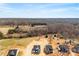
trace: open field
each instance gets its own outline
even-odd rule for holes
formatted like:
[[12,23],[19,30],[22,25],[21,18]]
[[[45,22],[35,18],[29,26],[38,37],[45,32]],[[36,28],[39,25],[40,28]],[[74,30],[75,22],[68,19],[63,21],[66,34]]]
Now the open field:
[[9,29],[14,29],[14,27],[6,26],[0,26],[0,32],[3,32],[1,33],[6,34],[7,33]]

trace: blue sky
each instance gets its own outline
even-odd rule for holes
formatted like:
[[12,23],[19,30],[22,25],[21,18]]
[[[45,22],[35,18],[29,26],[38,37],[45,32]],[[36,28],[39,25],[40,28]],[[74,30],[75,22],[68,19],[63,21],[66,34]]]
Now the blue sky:
[[79,18],[79,3],[36,3],[38,4],[30,3],[6,3],[6,4],[4,3],[0,3],[0,18]]

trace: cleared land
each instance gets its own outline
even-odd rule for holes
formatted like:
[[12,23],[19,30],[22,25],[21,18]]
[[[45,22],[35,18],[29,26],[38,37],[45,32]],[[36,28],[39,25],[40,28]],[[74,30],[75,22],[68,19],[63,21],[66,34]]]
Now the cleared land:
[[[48,54],[47,56],[79,56],[79,54],[73,53],[71,50],[71,49],[69,50],[70,51],[70,53],[65,53],[65,54],[59,53],[58,50],[56,49],[57,48],[57,42],[60,42],[62,44],[64,43],[64,40],[63,39],[60,39],[60,40],[55,40],[53,39],[51,40],[51,43],[49,43],[49,38],[45,38],[45,37],[41,36],[40,37],[22,38],[22,39],[6,39],[6,40],[0,40],[0,54],[1,56],[6,56],[9,50],[9,49],[13,49],[15,48],[19,50],[18,56],[46,56],[46,54],[44,53],[44,47],[45,47],[45,45],[47,45],[47,44],[51,44],[54,50],[54,52],[52,54]],[[41,48],[41,51],[40,54],[37,54],[38,55],[32,54],[31,52],[32,52],[32,49],[34,45],[40,45]],[[71,48],[72,46],[69,47]],[[62,43],[61,42],[62,42]]]
[[[64,34],[64,39],[59,39],[59,40],[51,38],[48,37],[49,38],[45,38],[45,35],[48,35],[46,34],[43,36],[39,33],[48,33],[45,31],[39,31],[38,33],[36,28],[35,31],[29,33],[31,34],[35,34],[38,36],[33,36],[33,35],[30,37],[28,37],[24,38],[26,37],[22,38],[24,37],[18,38],[11,38],[1,39],[0,42],[0,56],[6,56],[8,52],[10,49],[14,49],[15,48],[19,50],[18,56],[79,56],[79,54],[73,53],[71,50],[71,49],[73,46],[72,45],[68,45],[70,49],[69,52],[70,53],[63,54],[57,51],[59,50],[56,49],[58,45],[57,43],[63,44],[64,43],[66,38],[70,38],[75,40],[76,41],[78,42],[75,42],[79,44],[79,24],[75,22],[76,23],[72,22],[68,23],[70,22],[65,22],[61,20],[63,22],[58,21],[54,22],[52,20],[52,23],[50,19],[50,22],[48,18],[46,21],[41,20],[40,19],[36,20],[32,19],[34,20],[33,23],[34,21],[38,22],[42,22],[42,21],[48,23],[49,29],[45,29],[50,33],[52,33],[57,32],[61,34],[65,33]],[[26,29],[23,27],[24,26],[26,22],[25,22],[25,18],[23,23],[21,23],[21,21],[23,20],[20,19],[20,24],[17,19],[17,23],[16,21],[12,24],[12,21],[11,23],[9,22],[5,23],[5,22],[4,20],[4,24],[2,22],[2,24],[0,23],[2,25],[3,24],[4,26],[1,26],[0,27],[0,32],[1,32],[5,35],[6,35],[9,29],[14,29],[15,27],[14,26],[18,24],[22,25],[22,26],[23,28],[21,30],[23,29],[25,31],[23,33],[21,32],[20,34],[24,34],[25,33],[26,35],[27,31],[25,30],[28,30],[29,32],[29,28],[27,25]],[[51,44],[54,50],[55,51],[51,54],[46,55],[44,52],[45,45],[48,45],[46,44]],[[41,46],[41,50],[40,54],[36,55],[32,54],[31,52],[34,45],[40,45]],[[37,29],[39,26],[36,26]],[[8,25],[12,25],[11,26],[8,26]],[[15,19],[11,20],[14,21],[14,20]],[[5,26],[6,24],[7,24],[7,26]],[[69,19],[67,20],[69,21]],[[30,21],[29,19],[28,21]],[[41,21],[37,21],[39,20]],[[19,35],[19,33],[17,34]],[[32,27],[33,29],[33,26]],[[51,39],[51,42],[50,40]]]

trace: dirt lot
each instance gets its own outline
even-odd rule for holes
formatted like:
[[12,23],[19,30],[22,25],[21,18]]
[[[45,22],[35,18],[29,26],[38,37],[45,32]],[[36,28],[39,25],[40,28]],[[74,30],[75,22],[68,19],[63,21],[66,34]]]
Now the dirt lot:
[[[44,52],[44,49],[45,45],[50,44],[49,41],[49,39],[47,38],[41,37],[40,40],[36,41],[38,40],[34,40],[26,47],[25,52],[26,50],[25,55],[30,56],[79,56],[79,55],[72,52],[71,50],[72,46],[70,46],[70,48],[69,53],[64,53],[66,54],[59,53],[57,49],[56,49],[58,45],[57,44],[59,41],[62,45],[64,42],[64,40],[63,39],[57,40],[51,39],[51,44],[54,50],[52,51],[55,51],[51,54],[46,55]],[[40,54],[36,55],[31,53],[32,49],[34,45],[40,45],[41,46],[41,50]]]
[[[45,45],[49,44],[49,39],[41,36],[42,37],[34,37],[28,38],[16,39],[12,39],[0,40],[0,55],[2,56],[6,56],[10,48],[11,49],[15,49],[13,48],[17,49],[16,48],[20,51],[19,52],[17,56],[79,56],[79,54],[73,53],[70,49],[70,53],[63,54],[58,52],[57,48],[56,50],[57,44],[57,42],[62,42],[63,44],[64,40],[62,39],[58,40],[60,41],[52,39],[51,43],[52,42],[51,44],[54,50],[55,51],[51,54],[46,55],[44,52],[44,49]],[[40,45],[41,49],[41,50],[40,54],[36,55],[32,54],[31,52],[34,45]],[[70,48],[71,50],[71,45]]]
[[37,56],[45,56],[44,51],[45,44],[46,46],[48,43],[47,39],[42,37],[42,39],[41,37],[39,41],[35,40],[32,41],[26,48],[26,55],[28,56],[32,56],[30,55],[34,56],[35,56],[35,55],[31,53],[32,49],[34,45],[40,45],[41,47],[40,51],[41,49],[41,51],[39,55]]

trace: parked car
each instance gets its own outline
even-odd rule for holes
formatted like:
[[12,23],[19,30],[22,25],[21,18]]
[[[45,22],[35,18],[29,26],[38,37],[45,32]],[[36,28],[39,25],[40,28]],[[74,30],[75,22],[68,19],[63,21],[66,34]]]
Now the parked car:
[[40,45],[34,45],[32,50],[32,54],[39,54],[40,52]]
[[72,52],[77,53],[79,53],[79,44],[78,44],[72,48]]
[[10,51],[9,49],[7,56],[16,56],[18,52],[18,50],[16,49],[11,49]]
[[53,53],[53,49],[51,45],[46,45],[44,49],[44,53],[47,54]]
[[68,46],[64,45],[59,45],[58,49],[59,47],[59,52],[63,53],[67,53],[69,50]]

